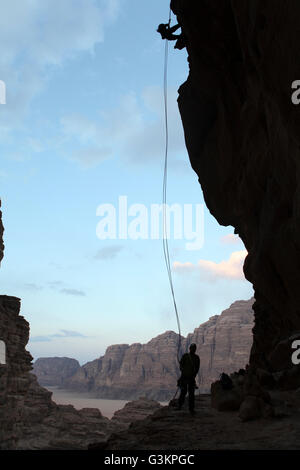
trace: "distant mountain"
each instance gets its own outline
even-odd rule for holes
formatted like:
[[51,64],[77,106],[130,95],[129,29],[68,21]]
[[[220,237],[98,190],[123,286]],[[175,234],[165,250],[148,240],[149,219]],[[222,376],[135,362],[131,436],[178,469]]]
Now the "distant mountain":
[[[162,401],[171,399],[176,390],[179,371],[177,360],[177,354],[178,334],[172,331],[168,331],[150,340],[147,344],[135,343],[131,345],[123,344],[109,346],[103,356],[80,367],[74,367],[74,373],[70,374],[71,367],[61,367],[56,358],[47,358],[39,359],[35,362],[33,371],[37,376],[41,385],[57,385],[74,391],[89,392],[96,396],[103,398],[132,400],[144,395],[150,398]],[[182,350],[186,351],[192,342],[197,343],[197,352],[200,356],[201,364],[198,382],[200,392],[204,393],[210,391],[210,385],[223,371],[229,373],[242,368],[247,364],[252,343],[252,332],[254,317],[252,307],[254,299],[246,301],[237,301],[219,315],[214,316],[194,330],[187,338],[182,338]]]
[[75,374],[80,367],[79,362],[75,359],[64,357],[53,357],[47,358],[40,358],[35,361],[33,365],[33,372],[37,377],[40,385],[47,386],[63,386],[64,381]]

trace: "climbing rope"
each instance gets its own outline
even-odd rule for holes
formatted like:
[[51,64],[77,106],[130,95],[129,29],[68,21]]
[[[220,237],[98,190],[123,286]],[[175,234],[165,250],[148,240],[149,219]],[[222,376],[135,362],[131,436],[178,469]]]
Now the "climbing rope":
[[[181,349],[181,332],[180,323],[174,289],[170,262],[170,258],[168,244],[168,236],[166,211],[167,197],[167,187],[168,165],[169,136],[168,125],[168,92],[167,88],[168,82],[168,41],[169,40],[165,39],[165,46],[164,69],[164,103],[165,125],[165,148],[164,165],[163,188],[163,247],[164,255],[168,276],[176,317],[177,324],[178,328],[179,338],[177,352],[177,359],[180,363],[180,358],[179,354]],[[171,22],[171,9],[170,7],[169,18],[169,27]]]

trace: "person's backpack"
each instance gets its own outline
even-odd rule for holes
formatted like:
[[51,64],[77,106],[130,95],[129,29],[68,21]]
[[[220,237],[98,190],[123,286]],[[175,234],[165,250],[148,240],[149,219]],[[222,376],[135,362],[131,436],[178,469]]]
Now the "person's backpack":
[[223,389],[225,390],[229,390],[233,388],[233,383],[231,379],[226,373],[222,373],[221,375],[220,373],[220,381]]

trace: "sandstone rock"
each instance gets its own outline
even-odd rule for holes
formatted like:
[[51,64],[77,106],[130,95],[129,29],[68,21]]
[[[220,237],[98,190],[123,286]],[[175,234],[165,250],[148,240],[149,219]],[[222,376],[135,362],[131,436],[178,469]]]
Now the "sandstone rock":
[[[132,345],[123,344],[110,346],[106,351],[105,355],[80,367],[74,375],[64,381],[64,387],[73,390],[90,392],[101,398],[126,399],[136,399],[142,394],[150,398],[161,401],[168,401],[174,395],[178,378],[180,374],[177,361],[177,353],[178,335],[171,331],[167,332],[154,338],[146,344],[136,343]],[[220,373],[224,371],[228,373],[243,367],[247,364],[252,341],[253,313],[252,308],[253,298],[248,301],[237,301],[219,315],[214,316],[194,330],[187,338],[182,338],[182,351],[188,350],[189,344],[193,342],[197,344],[197,351],[201,360],[200,372],[198,378],[200,392],[204,393],[210,391],[210,384],[219,377]]]
[[271,404],[267,403],[261,398],[256,396],[248,395],[243,401],[240,407],[239,414],[240,419],[245,422],[246,421],[257,419],[262,417],[265,418],[270,418],[274,416],[274,410]]
[[282,372],[279,377],[277,383],[278,387],[282,390],[289,390],[298,389],[300,386],[300,365],[296,366],[293,366],[292,368],[282,371]]
[[76,410],[72,405],[64,406],[55,404],[51,399],[52,393],[40,386],[35,375],[30,372],[32,368],[31,362],[32,358],[25,348],[29,337],[29,326],[26,320],[19,315],[20,305],[20,299],[14,297],[0,296],[0,338],[5,341],[6,349],[6,364],[0,364],[0,450],[21,449],[86,449],[89,444],[99,440],[105,441],[112,432],[122,429],[120,423],[112,421],[102,416],[99,410],[90,409]]
[[80,365],[77,360],[65,357],[52,357],[48,358],[38,358],[34,363],[33,368],[33,372],[37,377],[40,385],[47,386],[59,386],[63,387],[64,381],[75,374],[80,367]]
[[187,336],[185,346],[193,342],[197,344],[197,351],[200,355],[201,363],[199,378],[200,391],[203,393],[209,392],[211,383],[218,379],[220,374],[225,371],[228,374],[245,367],[249,360],[250,351],[252,344],[252,330],[254,320],[252,306],[254,300],[253,298],[246,301],[236,301],[220,314],[215,316],[195,329],[193,333]]
[[235,388],[228,390],[223,389],[220,381],[216,381],[211,386],[211,406],[219,411],[234,411],[239,409],[242,401],[242,396],[239,390]]
[[128,425],[133,422],[139,420],[143,419],[148,416],[152,414],[156,411],[162,407],[162,405],[156,401],[149,399],[146,397],[140,397],[138,400],[132,401],[126,404],[122,409],[115,412],[112,418],[112,421],[116,421],[123,424]]
[[244,265],[245,276],[253,284],[255,293],[255,321],[253,346],[251,351],[250,364],[271,371],[278,370],[278,362],[272,353],[282,341],[300,330],[300,219],[299,215],[300,199],[300,118],[299,107],[293,104],[291,98],[291,85],[300,75],[300,62],[297,58],[298,31],[297,22],[300,15],[300,2],[294,1],[277,0],[275,9],[272,0],[265,1],[213,0],[208,2],[171,0],[171,5],[186,38],[189,67],[189,77],[179,90],[178,102],[185,135],[185,140],[191,164],[199,179],[208,209],[221,225],[233,227],[242,240],[248,253]]
[[260,384],[258,378],[256,374],[256,371],[252,370],[248,371],[244,378],[243,387],[243,396],[245,397],[249,395],[252,396],[256,396],[254,397],[260,398],[266,403],[270,403],[271,401],[271,397],[268,391],[263,388]]
[[[4,229],[2,221],[2,211],[0,211],[0,264],[2,260],[4,255],[4,248],[3,237]],[[0,201],[0,208],[1,206],[1,199]]]
[[260,386],[270,389],[274,388],[276,384],[276,382],[273,375],[269,372],[260,368],[257,368],[256,371],[256,375],[258,379]]
[[254,419],[260,418],[262,416],[261,405],[260,399],[258,397],[249,395],[245,399],[241,405],[240,408],[239,412],[239,416],[242,421],[248,421]]
[[[243,421],[237,418],[237,413],[230,411],[221,413],[210,406],[210,396],[196,396],[195,403],[196,415],[190,416],[188,409],[179,412],[168,406],[164,407],[145,419],[137,421],[124,431],[113,433],[106,442],[100,445],[99,450],[111,451],[116,450],[120,451],[137,450],[170,450],[175,449],[191,451],[196,449],[200,450],[273,450],[277,451],[285,449],[293,450],[300,449],[299,435],[300,429],[300,412],[299,403],[292,406],[289,414],[282,419],[265,419],[261,411],[261,402],[259,398],[253,397],[248,401],[254,402],[254,408],[248,416],[260,416],[260,418]],[[295,392],[288,392],[272,391],[272,399],[279,399],[284,395],[286,402]],[[93,450],[98,450],[95,444]],[[263,404],[263,409],[267,405]]]

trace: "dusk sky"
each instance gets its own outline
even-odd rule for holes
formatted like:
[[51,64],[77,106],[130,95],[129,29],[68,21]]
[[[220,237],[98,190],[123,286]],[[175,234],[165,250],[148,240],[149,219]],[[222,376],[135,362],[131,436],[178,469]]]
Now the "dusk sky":
[[[163,74],[164,62],[164,44],[156,30],[159,23],[168,22],[169,0],[109,0],[0,0],[0,79],[6,83],[6,104],[0,104],[0,134],[1,158],[0,175],[5,251],[0,271],[1,293],[21,298],[21,313],[30,324],[30,340],[27,348],[34,357],[72,356],[83,363],[103,355],[107,346],[118,343],[146,342],[167,330],[178,331],[163,254],[162,239],[151,239],[150,205],[161,204],[164,156]],[[243,278],[242,266],[246,251],[231,227],[221,227],[204,206],[203,230],[204,244],[197,250],[187,249],[187,239],[170,237],[169,246],[174,284],[183,335],[188,334],[211,316],[219,313],[236,300],[249,299],[253,294],[252,285]],[[177,104],[177,90],[189,75],[186,50],[176,50],[173,42],[169,47],[168,91],[170,144],[169,153],[168,204],[195,206],[204,202],[197,176],[190,166]],[[139,208],[148,216],[148,237],[132,239],[133,226],[126,237],[121,237],[117,226],[115,239],[99,239],[100,207],[113,206],[118,220],[120,215],[119,201],[126,200],[133,212]],[[128,214],[128,226],[135,217]]]

